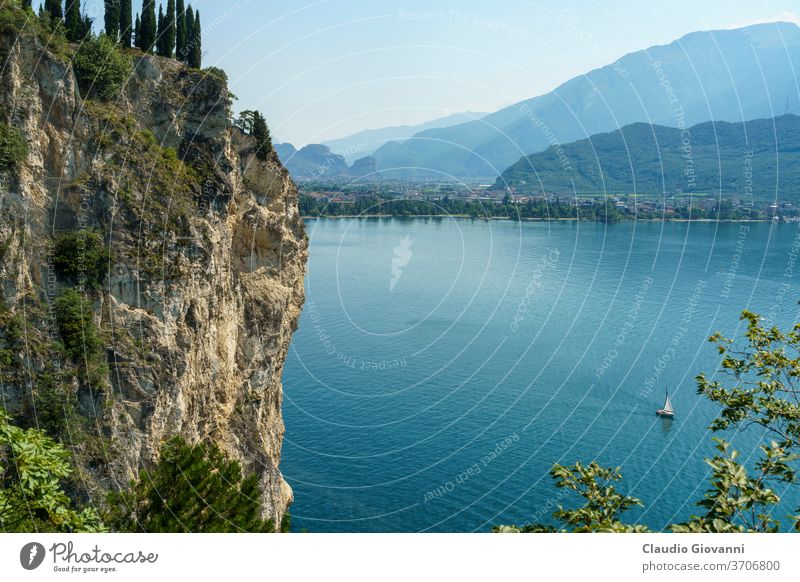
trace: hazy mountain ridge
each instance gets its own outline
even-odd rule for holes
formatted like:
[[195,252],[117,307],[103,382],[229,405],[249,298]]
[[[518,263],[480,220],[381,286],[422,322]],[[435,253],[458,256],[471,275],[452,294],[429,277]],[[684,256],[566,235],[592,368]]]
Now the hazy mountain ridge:
[[783,22],[757,25],[731,30],[693,32],[667,45],[660,45],[626,55],[616,62],[572,79],[551,92],[507,107],[480,120],[448,127],[423,131],[404,143],[389,142],[374,153],[379,168],[385,175],[397,177],[496,176],[521,157],[544,149],[557,143],[566,143],[637,122],[653,123],[667,126],[690,125],[712,120],[736,122],[742,120],[771,117],[784,113],[800,113],[800,91],[792,71],[800,71],[800,27]]
[[488,114],[484,112],[474,112],[468,111],[448,115],[434,119],[430,121],[413,125],[405,125],[363,130],[354,134],[335,139],[323,141],[322,144],[328,146],[332,152],[343,156],[347,162],[351,163],[360,158],[370,155],[387,142],[392,141],[403,142],[418,133],[430,129],[445,128],[479,119]]
[[298,150],[290,143],[281,143],[274,146],[279,158],[295,180],[333,180],[361,178],[375,172],[375,159],[368,156],[358,159],[350,166],[342,155],[333,153],[328,146],[320,144],[309,144]]
[[770,119],[761,119],[739,123],[706,122],[691,127],[686,131],[664,126],[637,123],[626,126],[614,132],[604,133],[525,157],[507,169],[495,184],[495,189],[510,187],[521,193],[571,193],[620,194],[671,195],[675,193],[708,193],[759,199],[800,200],[800,117],[790,114]]

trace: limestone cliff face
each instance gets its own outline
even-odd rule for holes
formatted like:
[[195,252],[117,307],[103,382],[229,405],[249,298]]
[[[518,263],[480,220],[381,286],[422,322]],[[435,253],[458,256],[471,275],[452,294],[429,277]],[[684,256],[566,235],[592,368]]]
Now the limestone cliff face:
[[70,64],[44,49],[35,37],[1,34],[0,121],[21,130],[28,145],[28,157],[13,170],[0,171],[0,243],[4,243],[0,266],[6,309],[25,316],[24,337],[38,347],[13,353],[20,373],[0,379],[2,401],[12,412],[29,413],[36,408],[37,376],[48,369],[48,343],[59,338],[51,307],[63,283],[53,272],[52,247],[59,234],[87,229],[102,233],[114,261],[100,291],[92,294],[93,314],[105,347],[103,378],[85,379],[78,372],[67,384],[77,395],[81,414],[91,418],[105,445],[98,457],[84,467],[81,486],[88,497],[127,482],[143,466],[156,460],[161,442],[177,433],[192,441],[214,442],[261,477],[264,513],[279,524],[293,496],[278,468],[283,434],[281,377],[285,356],[302,307],[307,240],[298,209],[296,189],[275,155],[265,162],[256,158],[252,138],[231,127],[229,94],[223,74],[189,71],[175,61],[140,55],[134,57],[134,72],[118,101],[110,103],[83,102]]

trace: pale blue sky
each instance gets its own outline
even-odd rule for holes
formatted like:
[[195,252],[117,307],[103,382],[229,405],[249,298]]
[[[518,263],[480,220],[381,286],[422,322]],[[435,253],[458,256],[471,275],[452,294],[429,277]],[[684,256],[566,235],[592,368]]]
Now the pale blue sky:
[[[344,135],[366,128],[416,123],[459,111],[494,111],[506,105],[547,92],[572,77],[617,60],[621,55],[656,44],[665,44],[691,31],[735,27],[761,21],[788,20],[800,23],[800,7],[796,1],[743,0],[611,0],[602,2],[591,0],[483,0],[304,0],[286,1],[228,0],[194,0],[191,5],[200,9],[204,30],[204,64],[226,69],[232,90],[239,98],[236,109],[262,109],[276,141],[290,141],[298,146]],[[89,11],[102,6],[102,0],[87,0]]]

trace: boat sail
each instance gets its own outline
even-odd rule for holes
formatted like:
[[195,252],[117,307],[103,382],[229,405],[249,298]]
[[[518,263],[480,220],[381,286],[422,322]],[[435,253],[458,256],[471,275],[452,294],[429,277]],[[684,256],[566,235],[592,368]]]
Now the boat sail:
[[663,408],[656,411],[657,416],[667,417],[669,418],[674,417],[674,412],[671,401],[669,396],[668,389],[665,395],[665,400]]

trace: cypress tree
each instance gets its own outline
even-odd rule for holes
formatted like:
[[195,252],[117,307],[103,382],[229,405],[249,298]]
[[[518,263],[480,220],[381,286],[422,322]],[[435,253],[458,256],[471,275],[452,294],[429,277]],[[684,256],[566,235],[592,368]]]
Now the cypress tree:
[[71,42],[79,42],[84,38],[83,29],[83,19],[80,12],[80,0],[67,0],[65,16],[65,26],[67,39]]
[[156,53],[161,56],[163,56],[164,48],[164,39],[165,41],[164,29],[165,23],[163,11],[163,7],[159,4],[159,10],[157,24],[156,43],[155,41],[156,49]]
[[119,33],[120,43],[126,48],[130,47],[132,43],[132,0],[121,0],[120,5]]
[[61,0],[45,0],[44,7],[45,11],[49,13],[52,21],[57,21],[63,19],[63,13]]
[[266,161],[272,149],[272,145],[271,138],[268,127],[264,118],[260,112],[256,111],[253,113],[252,134],[256,142],[256,156],[259,160]]
[[188,64],[190,59],[190,54],[192,49],[194,32],[194,13],[190,4],[186,11],[186,43],[184,49],[183,62]]
[[189,58],[188,65],[193,68],[201,69],[202,55],[202,50],[201,27],[199,11],[196,11],[194,17],[194,22],[192,40],[189,50]]
[[175,0],[168,0],[166,12],[164,18],[164,42],[163,44],[164,52],[163,56],[170,58],[174,55],[176,39]]
[[139,14],[137,13],[135,18],[134,31],[134,46],[137,48],[142,49],[142,45],[141,22]]
[[154,2],[154,0],[144,0],[141,21],[141,34],[142,38],[141,47],[144,52],[152,52],[156,41],[157,25]]
[[120,27],[120,15],[121,11],[120,0],[104,0],[104,7],[105,9],[104,16],[105,34],[115,41],[118,39]]
[[184,0],[177,0],[176,11],[176,57],[178,60],[185,61],[185,56],[187,40],[186,19],[186,13]]
[[93,19],[87,15],[84,15],[81,19],[80,37],[81,41],[91,34],[93,23]]

